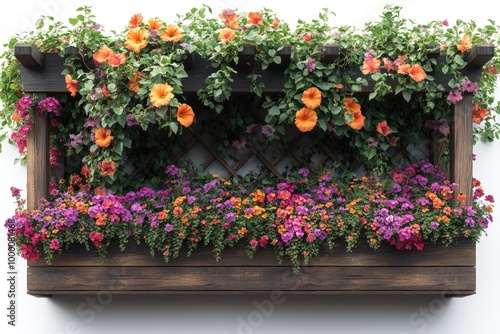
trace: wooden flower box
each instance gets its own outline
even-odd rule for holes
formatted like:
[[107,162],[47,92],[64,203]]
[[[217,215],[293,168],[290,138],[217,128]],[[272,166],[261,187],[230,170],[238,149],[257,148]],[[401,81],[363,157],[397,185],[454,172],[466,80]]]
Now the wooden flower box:
[[[120,252],[117,246],[112,247],[106,259],[102,261],[97,254],[75,246],[62,254],[56,254],[50,266],[41,261],[28,263],[27,289],[29,294],[40,295],[112,293],[121,294],[222,293],[271,293],[275,292],[318,294],[444,294],[448,296],[462,296],[474,294],[476,287],[475,273],[476,255],[476,244],[465,239],[450,247],[428,245],[421,251],[399,251],[388,245],[383,245],[380,250],[374,251],[366,246],[347,253],[344,245],[340,244],[332,250],[325,250],[308,264],[301,267],[301,274],[293,277],[290,263],[277,264],[275,253],[264,250],[258,251],[254,259],[250,260],[242,248],[224,251],[221,261],[217,262],[210,248],[202,248],[195,250],[190,258],[182,255],[167,264],[161,256],[151,257],[147,248],[130,244],[124,252]],[[25,91],[42,97],[47,94],[67,92],[62,73],[65,60],[56,54],[43,54],[32,46],[17,46],[15,53],[21,64],[21,75]],[[450,178],[461,186],[460,192],[472,195],[472,96],[464,93],[464,98],[454,106],[453,118],[451,122],[451,149]],[[35,209],[39,200],[47,195],[49,182],[48,143],[48,123],[46,117],[36,117],[28,142],[27,170],[28,176],[28,209]],[[493,55],[493,46],[481,44],[470,51],[463,72],[472,81],[479,79],[483,66]],[[184,94],[196,93],[202,86],[209,70],[205,60],[194,55],[188,70],[189,77],[183,83]],[[265,84],[265,93],[279,93],[283,86],[282,67],[272,67],[258,73]],[[249,72],[242,67],[235,77],[232,88],[234,93],[248,93],[250,83],[247,77]],[[330,47],[325,49],[324,61],[335,58],[338,48]],[[447,87],[448,77],[442,74],[434,74],[435,80]],[[369,93],[373,86],[363,87],[362,93]]]

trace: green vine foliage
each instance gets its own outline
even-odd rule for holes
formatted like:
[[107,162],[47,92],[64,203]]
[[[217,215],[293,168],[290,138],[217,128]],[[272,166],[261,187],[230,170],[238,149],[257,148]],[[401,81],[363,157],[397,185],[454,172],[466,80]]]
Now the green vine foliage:
[[[139,14],[134,15],[122,32],[107,32],[96,22],[90,7],[79,7],[76,16],[63,23],[47,16],[40,18],[35,31],[21,33],[5,43],[7,50],[1,56],[2,63],[0,99],[2,103],[0,114],[2,131],[0,139],[19,129],[21,123],[12,120],[16,115],[16,106],[23,95],[18,64],[14,57],[14,46],[18,44],[36,44],[42,52],[56,52],[65,57],[68,68],[62,73],[72,93],[56,96],[64,107],[62,115],[54,117],[51,143],[68,159],[80,161],[70,173],[79,173],[82,165],[89,169],[89,182],[94,186],[102,185],[117,191],[134,188],[148,181],[154,184],[158,174],[171,158],[170,148],[176,146],[176,137],[189,130],[190,122],[179,118],[180,114],[194,116],[208,128],[217,129],[219,151],[228,151],[236,140],[252,136],[246,129],[257,121],[271,129],[265,140],[285,140],[292,126],[326,140],[333,139],[347,160],[360,160],[365,167],[380,174],[399,163],[400,152],[418,145],[422,139],[437,133],[442,145],[447,146],[451,107],[464,93],[472,93],[474,101],[474,140],[492,141],[500,137],[500,128],[496,120],[500,107],[494,98],[500,61],[498,51],[484,67],[480,81],[472,82],[462,75],[468,50],[479,44],[498,45],[500,29],[493,20],[481,28],[473,21],[457,20],[454,24],[438,21],[423,24],[401,17],[401,6],[386,6],[378,21],[368,22],[362,30],[347,26],[335,27],[332,23],[333,12],[324,10],[311,22],[298,21],[294,28],[269,9],[246,13],[228,9],[215,14],[208,5],[178,15],[176,22],[165,22],[158,18],[145,19]],[[212,72],[205,80],[205,87],[194,97],[183,93],[183,81],[189,74],[185,64],[193,54],[206,61]],[[265,94],[260,74],[274,66],[280,66],[284,76],[284,86],[281,94]],[[250,79],[249,92],[258,98],[247,104],[232,93],[232,79],[244,68]],[[130,170],[148,161],[149,168],[131,182]],[[338,47],[338,54],[325,61],[331,47]],[[436,82],[435,76],[449,75],[449,83]],[[263,118],[256,117],[254,110],[263,111]],[[146,152],[161,152],[152,159]],[[255,53],[253,57],[245,58],[245,52]],[[103,173],[103,163],[112,168]],[[306,91],[316,96],[304,98]],[[284,63],[285,55],[289,56],[289,63]]]

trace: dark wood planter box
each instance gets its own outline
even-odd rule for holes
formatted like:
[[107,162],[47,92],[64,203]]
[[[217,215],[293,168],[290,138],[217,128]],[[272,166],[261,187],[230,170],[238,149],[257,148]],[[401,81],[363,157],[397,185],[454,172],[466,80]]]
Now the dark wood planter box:
[[[152,257],[146,247],[129,245],[124,253],[113,247],[103,262],[95,252],[89,252],[77,246],[55,256],[52,264],[48,265],[43,262],[28,262],[27,290],[30,295],[44,295],[114,293],[118,294],[225,293],[271,293],[276,290],[287,293],[328,294],[432,294],[452,296],[464,296],[474,294],[476,287],[475,273],[476,255],[476,244],[468,240],[461,240],[458,244],[448,247],[428,245],[421,251],[399,251],[389,245],[383,245],[378,252],[363,246],[349,254],[343,245],[339,245],[333,250],[324,250],[320,256],[301,268],[301,274],[293,276],[290,263],[279,264],[273,251],[259,251],[254,259],[250,260],[243,249],[223,251],[221,262],[216,262],[211,249],[197,249],[189,259],[182,255],[167,265],[161,256]],[[451,122],[450,177],[462,187],[458,191],[472,195],[472,95],[464,93],[464,98],[455,105]],[[64,78],[61,73],[64,67],[64,59],[55,54],[42,54],[34,47],[18,46],[16,50],[16,56],[22,65],[21,74],[25,91],[43,97],[48,93],[66,93]],[[35,209],[39,200],[47,195],[49,170],[48,157],[48,123],[46,117],[36,117],[28,141],[28,209]],[[494,55],[493,47],[489,45],[476,46],[468,55],[467,64],[462,73],[477,82],[481,74],[483,65]],[[184,93],[195,93],[204,86],[204,79],[210,73],[206,61],[195,55],[187,72],[190,77],[183,83]],[[265,84],[265,93],[279,93],[283,86],[283,69],[276,65],[259,74]],[[248,93],[250,83],[245,70],[241,69],[234,79],[233,93]],[[324,61],[332,61],[339,52],[337,47],[328,47],[323,56]],[[449,79],[445,74],[435,74],[435,79],[446,87]],[[361,93],[368,93],[374,88],[371,82]]]
[[398,251],[392,246],[385,244],[376,252],[364,246],[348,253],[341,243],[331,250],[325,250],[307,265],[301,267],[301,272],[295,276],[289,263],[278,264],[275,254],[270,250],[260,250],[251,261],[242,247],[224,251],[221,260],[217,262],[210,248],[197,248],[189,258],[183,254],[166,264],[162,256],[151,257],[146,246],[130,244],[123,253],[114,245],[105,260],[101,260],[95,251],[88,252],[81,246],[76,246],[55,256],[51,266],[41,261],[28,263],[28,293],[34,295],[81,294],[109,293],[118,294],[149,294],[196,293],[221,294],[234,293],[271,293],[275,291],[298,294],[438,294],[449,296],[462,296],[474,294],[476,287],[475,277],[476,245],[466,239],[451,247],[428,245],[421,251]]

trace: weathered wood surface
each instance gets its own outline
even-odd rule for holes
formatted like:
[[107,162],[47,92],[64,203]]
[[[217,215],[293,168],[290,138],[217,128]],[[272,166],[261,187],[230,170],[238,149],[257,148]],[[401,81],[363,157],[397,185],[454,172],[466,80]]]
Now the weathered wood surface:
[[[27,169],[27,210],[34,210],[38,208],[38,204],[41,199],[47,197],[49,186],[49,170],[50,166],[49,161],[49,123],[47,115],[39,115],[35,113],[31,130],[28,134],[27,141],[27,159],[26,163]],[[35,93],[31,96],[39,101],[46,97],[46,93]]]
[[[35,50],[35,46],[20,46],[16,47],[15,57],[21,62],[21,75],[24,91],[29,92],[35,92],[62,93],[67,92],[64,77],[61,73],[66,68],[70,69],[64,65],[64,58],[55,53],[44,53],[41,58]],[[183,82],[183,91],[187,94],[194,93],[206,87],[205,79],[215,70],[210,65],[210,61],[195,54],[193,59],[186,64],[188,76]],[[467,55],[468,64],[462,71],[462,75],[467,77],[472,81],[478,81],[482,73],[480,68],[494,56],[494,47],[490,45],[476,45]],[[263,70],[257,66],[254,73],[260,76],[258,81],[264,83],[263,93],[281,93],[284,83],[283,66],[272,66]],[[251,52],[247,50],[242,56],[238,69],[238,73],[233,76],[234,80],[231,85],[233,93],[250,93],[251,82],[247,75],[253,73],[252,67],[244,64],[251,62]],[[326,47],[320,58],[325,63],[334,61],[339,55],[339,48],[334,45]],[[429,73],[434,76],[435,82],[442,85],[446,92],[451,90],[448,83],[452,76],[439,73]],[[362,87],[362,93],[368,93],[374,90],[374,82],[367,77],[369,85]],[[345,71],[350,76],[362,76],[360,68],[355,68]],[[446,56],[442,55],[436,58],[438,63],[443,61]],[[282,54],[284,61],[289,57],[286,49]],[[35,64],[44,64],[42,70]],[[433,53],[428,57],[436,57]]]
[[50,266],[40,262],[29,262],[28,275],[28,292],[33,295],[77,294],[104,293],[123,294],[152,293],[159,294],[182,293],[263,293],[281,290],[287,293],[331,293],[338,294],[379,293],[468,295],[475,293],[475,244],[465,239],[450,248],[429,245],[422,251],[399,251],[387,245],[379,251],[360,249],[348,254],[343,244],[331,251],[325,251],[307,265],[302,266],[299,276],[292,275],[290,263],[278,264],[272,251],[261,251],[250,261],[242,248],[225,251],[221,261],[216,262],[210,248],[197,249],[189,259],[184,254],[167,264],[161,256],[151,257],[145,246],[135,246],[122,253],[116,246],[111,249],[108,257],[102,262],[95,253],[74,247],[64,254],[57,255]]

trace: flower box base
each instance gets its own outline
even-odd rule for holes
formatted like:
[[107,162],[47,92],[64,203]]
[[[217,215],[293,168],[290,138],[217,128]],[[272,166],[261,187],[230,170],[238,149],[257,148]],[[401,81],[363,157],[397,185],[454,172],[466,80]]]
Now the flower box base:
[[476,244],[465,239],[450,247],[428,245],[421,251],[399,251],[388,244],[376,251],[362,246],[351,252],[346,252],[345,245],[339,244],[332,250],[324,250],[307,265],[302,265],[300,275],[293,276],[291,263],[278,264],[273,251],[260,250],[251,261],[242,247],[224,251],[221,260],[217,263],[211,248],[200,247],[187,259],[184,253],[167,264],[160,255],[152,257],[145,245],[128,245],[126,251],[122,252],[116,246],[112,246],[106,259],[101,260],[95,251],[88,252],[82,247],[74,247],[61,254],[55,255],[51,265],[47,265],[44,261],[28,262],[27,288],[30,295],[46,296],[68,294],[94,294],[99,293],[122,294],[165,294],[182,293],[226,294],[267,293],[277,292],[303,294],[430,294],[452,296],[463,296],[475,294],[476,284],[475,278]]

